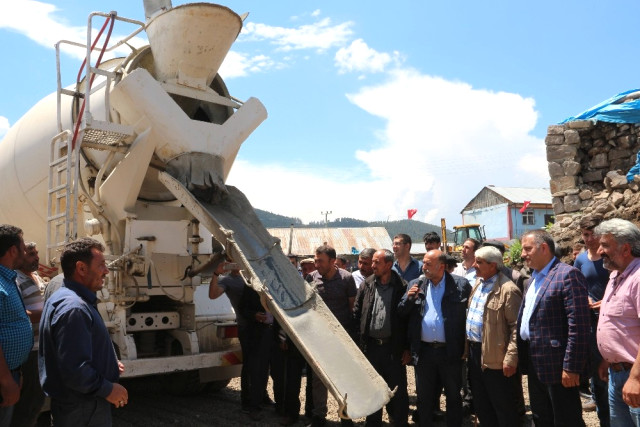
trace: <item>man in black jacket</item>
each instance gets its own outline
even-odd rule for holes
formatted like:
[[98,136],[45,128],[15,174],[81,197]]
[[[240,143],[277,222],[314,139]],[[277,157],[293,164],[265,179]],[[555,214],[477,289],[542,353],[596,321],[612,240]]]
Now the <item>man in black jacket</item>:
[[[408,403],[406,365],[410,358],[407,336],[406,321],[398,316],[398,305],[406,290],[406,282],[393,270],[394,254],[388,250],[380,250],[374,253],[372,261],[373,275],[368,277],[358,291],[354,308],[354,314],[359,346],[377,372],[384,378],[390,389],[398,388],[387,409],[396,426],[406,426],[408,417]],[[367,417],[366,426],[380,426],[382,422],[382,409]]]
[[242,315],[247,321],[247,344],[245,353],[243,347],[243,361],[247,366],[249,377],[249,385],[248,406],[242,409],[246,410],[253,421],[260,421],[264,415],[260,408],[265,398],[265,392],[268,380],[270,359],[273,342],[273,316],[266,309],[261,299],[261,295],[249,286],[244,288],[240,301],[240,310]]
[[409,284],[409,290],[400,303],[398,309],[399,313],[408,319],[408,334],[417,374],[418,413],[421,426],[433,426],[432,415],[435,394],[439,392],[437,385],[438,378],[444,386],[446,398],[446,418],[448,427],[457,427],[462,425],[462,402],[460,393],[461,381],[462,358],[464,353],[465,341],[466,306],[471,287],[467,280],[458,276],[453,276],[445,271],[446,255],[439,250],[431,250],[423,257],[423,275]]

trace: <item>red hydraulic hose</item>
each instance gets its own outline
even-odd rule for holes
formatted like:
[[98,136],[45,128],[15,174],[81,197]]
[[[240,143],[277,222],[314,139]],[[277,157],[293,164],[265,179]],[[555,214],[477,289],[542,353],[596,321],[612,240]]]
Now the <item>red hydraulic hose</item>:
[[[108,16],[110,17],[107,17],[103,25],[93,43],[91,47],[91,53],[94,50],[97,43],[101,37],[107,25],[110,21],[112,16]],[[77,77],[77,83],[81,82],[80,81],[81,75],[86,63],[86,57],[85,57],[79,70]]]
[[[108,45],[115,21],[110,15],[105,21],[100,31],[91,47],[91,51],[93,51],[107,24],[111,23],[102,49],[96,62],[95,68],[99,67],[105,51]],[[72,150],[74,149],[80,125],[82,120],[85,107],[86,99],[84,99],[77,118],[72,141]],[[86,62],[86,58],[85,58],[78,74],[77,81],[79,84],[81,72]],[[88,84],[90,89],[95,78],[95,74],[94,73],[86,84]]]

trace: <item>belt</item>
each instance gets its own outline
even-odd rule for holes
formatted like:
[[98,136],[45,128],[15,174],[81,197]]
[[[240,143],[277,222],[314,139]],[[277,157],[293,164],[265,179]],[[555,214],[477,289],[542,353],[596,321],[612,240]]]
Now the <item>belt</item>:
[[472,347],[480,347],[480,349],[482,344],[481,342],[469,341],[469,346]]
[[632,363],[624,362],[616,362],[609,365],[613,372],[628,371],[632,368],[633,364]]
[[436,341],[432,342],[428,342],[422,341],[421,343],[424,345],[434,348],[442,348],[446,346],[446,343],[442,342],[438,342]]
[[374,344],[381,346],[386,344],[390,342],[391,340],[391,338],[390,337],[384,338],[379,338],[369,337],[369,341]]

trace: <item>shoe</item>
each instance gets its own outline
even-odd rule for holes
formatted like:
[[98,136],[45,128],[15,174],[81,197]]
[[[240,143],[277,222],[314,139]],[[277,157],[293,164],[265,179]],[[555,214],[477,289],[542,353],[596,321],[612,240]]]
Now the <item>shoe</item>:
[[463,416],[464,418],[469,417],[474,414],[474,412],[472,406],[468,404],[467,405],[463,404],[463,411],[462,409]]
[[440,421],[445,420],[445,412],[440,410],[441,409],[438,409],[433,412],[433,420],[436,421]]
[[313,416],[311,420],[311,423],[306,426],[307,427],[322,427],[326,425],[326,419],[323,417],[317,416]]
[[242,405],[241,412],[242,410],[242,413],[246,414],[250,414],[251,412],[250,408],[249,407],[249,406]]
[[284,416],[279,420],[279,424],[283,426],[289,426],[295,424],[298,420],[298,418],[296,418],[289,416]]
[[590,400],[582,404],[582,407],[583,411],[587,412],[591,412],[596,410],[596,403],[594,400],[590,399]]
[[254,410],[256,411],[250,412],[249,417],[254,421],[258,421],[262,420],[264,416],[263,412],[259,410]]

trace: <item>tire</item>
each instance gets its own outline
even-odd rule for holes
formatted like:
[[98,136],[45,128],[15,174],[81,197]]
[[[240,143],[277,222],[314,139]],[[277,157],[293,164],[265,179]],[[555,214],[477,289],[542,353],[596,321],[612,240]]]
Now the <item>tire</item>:
[[218,392],[224,388],[230,383],[231,379],[225,379],[227,380],[222,380],[214,381],[206,383],[205,387],[205,391],[210,392]]

